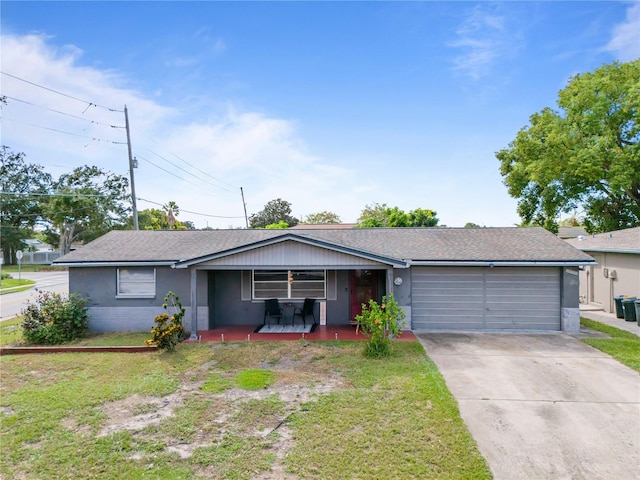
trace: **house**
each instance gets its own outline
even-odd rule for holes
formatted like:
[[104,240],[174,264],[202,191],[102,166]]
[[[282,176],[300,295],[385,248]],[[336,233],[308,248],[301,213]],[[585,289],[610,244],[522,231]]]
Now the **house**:
[[407,327],[414,330],[537,331],[579,331],[578,267],[595,264],[592,258],[541,228],[513,228],[414,228],[170,231],[113,231],[54,262],[69,268],[69,291],[90,297],[90,330],[95,331],[146,331],[150,329],[168,291],[176,292],[186,309],[185,324],[192,332],[236,325],[257,325],[263,322],[264,300],[277,297],[287,309],[300,305],[305,297],[317,298],[316,313],[321,325],[348,325],[361,310],[362,303],[392,293],[406,314]]
[[621,295],[636,296],[640,298],[640,226],[606,233],[583,236],[573,239],[567,240],[568,243],[588,254],[596,260],[597,264],[585,267],[580,273],[580,299],[582,303],[600,307],[606,312],[615,312],[614,297]]
[[584,227],[578,226],[572,227],[558,226],[558,236],[563,239],[576,238],[580,236],[586,236],[587,233]]

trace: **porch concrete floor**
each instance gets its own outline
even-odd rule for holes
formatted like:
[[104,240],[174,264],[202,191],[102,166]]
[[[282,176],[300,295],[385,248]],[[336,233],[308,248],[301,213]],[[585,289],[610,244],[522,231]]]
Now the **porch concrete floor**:
[[[339,325],[317,326],[314,332],[302,334],[300,333],[273,333],[267,334],[253,333],[257,325],[247,325],[245,326],[233,326],[216,328],[211,330],[199,330],[198,333],[201,342],[218,342],[223,341],[227,342],[250,341],[283,341],[292,340],[325,341],[334,340],[363,341],[367,339],[360,330],[357,334],[354,326],[346,325]],[[396,340],[401,341],[418,341],[411,331],[406,331]],[[199,340],[187,340],[187,342],[196,342]]]

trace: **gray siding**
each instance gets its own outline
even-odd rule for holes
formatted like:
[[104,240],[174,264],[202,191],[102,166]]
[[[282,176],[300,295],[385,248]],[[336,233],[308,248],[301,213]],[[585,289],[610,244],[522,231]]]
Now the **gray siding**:
[[216,266],[255,268],[267,267],[272,268],[292,268],[301,266],[308,267],[330,268],[340,266],[360,266],[367,267],[380,265],[378,262],[290,240],[275,244],[205,262],[199,263],[197,267]]
[[412,267],[412,329],[420,330],[560,330],[561,304],[560,269],[556,267],[497,267],[492,269],[484,267]]

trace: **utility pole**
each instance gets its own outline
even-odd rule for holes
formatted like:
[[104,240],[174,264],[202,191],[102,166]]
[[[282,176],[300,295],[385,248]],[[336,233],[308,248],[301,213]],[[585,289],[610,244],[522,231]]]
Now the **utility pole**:
[[132,156],[132,149],[131,144],[129,123],[128,116],[128,112],[126,104],[124,108],[125,122],[125,126],[126,130],[128,151],[129,165],[131,188],[132,201],[133,213],[133,218],[134,230],[139,230],[138,217],[136,198],[135,190],[134,173],[134,160]]
[[244,198],[243,188],[241,187],[240,187],[243,205],[245,218],[246,226],[246,228],[249,228],[249,224],[247,215],[245,199]]

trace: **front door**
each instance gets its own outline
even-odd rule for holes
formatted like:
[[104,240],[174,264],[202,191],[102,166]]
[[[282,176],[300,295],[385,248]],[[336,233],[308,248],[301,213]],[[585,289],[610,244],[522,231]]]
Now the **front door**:
[[351,271],[350,286],[351,295],[350,298],[350,318],[353,324],[356,316],[362,314],[362,304],[367,303],[372,299],[377,300],[378,270],[355,270]]

